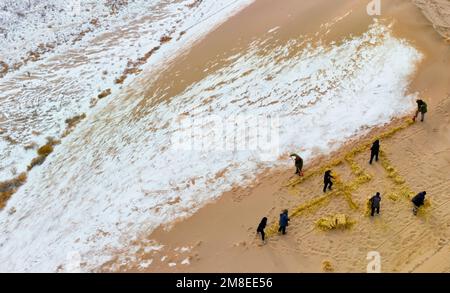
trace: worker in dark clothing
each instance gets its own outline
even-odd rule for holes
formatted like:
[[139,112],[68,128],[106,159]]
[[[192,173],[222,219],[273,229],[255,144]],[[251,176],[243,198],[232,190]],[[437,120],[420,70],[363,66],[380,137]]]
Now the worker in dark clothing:
[[417,118],[419,113],[421,114],[421,122],[425,121],[424,120],[424,117],[427,112],[427,105],[424,101],[419,99],[419,100],[416,101],[418,107],[414,117],[413,116],[413,121],[416,121]]
[[372,164],[374,157],[378,163],[380,147],[380,141],[378,140],[376,140],[373,144],[371,148],[371,153],[370,164]]
[[291,154],[291,156],[295,161],[296,173],[294,173],[300,175],[298,176],[303,176],[302,167],[303,169],[303,160],[299,155],[295,154]]
[[413,212],[414,215],[417,215],[418,210],[422,205],[423,207],[425,199],[426,191],[424,191],[419,193],[411,199],[414,205]]
[[282,232],[283,236],[284,235],[286,234],[286,228],[288,225],[290,220],[288,216],[288,210],[284,210],[280,215],[279,226],[278,232]]
[[323,191],[325,194],[327,187],[330,191],[332,188],[333,183],[331,179],[335,179],[334,178],[331,174],[331,172],[333,171],[329,170],[325,172],[324,177],[324,186]]
[[377,192],[375,196],[374,196],[370,199],[371,205],[371,216],[373,217],[375,213],[375,210],[378,215],[380,212],[380,207],[381,197],[379,192]]
[[264,231],[266,227],[267,223],[267,217],[264,217],[261,221],[259,225],[258,224],[257,233],[258,235],[260,232],[262,239],[263,243],[265,243],[265,231]]

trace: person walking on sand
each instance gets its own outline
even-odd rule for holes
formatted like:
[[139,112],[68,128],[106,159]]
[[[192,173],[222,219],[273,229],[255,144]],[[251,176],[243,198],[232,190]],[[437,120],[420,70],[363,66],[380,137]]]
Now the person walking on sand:
[[378,140],[376,140],[373,144],[371,148],[371,153],[370,164],[372,164],[374,157],[377,162],[378,162],[379,157],[380,145],[380,141]]
[[421,114],[421,122],[425,121],[424,120],[424,117],[427,112],[427,104],[422,100],[420,99],[416,101],[418,107],[414,117],[413,116],[413,121],[415,122],[417,118],[419,113]]
[[324,185],[323,192],[325,193],[327,189],[332,190],[332,187],[333,183],[331,179],[335,179],[334,178],[331,174],[331,172],[333,171],[329,170],[325,172],[324,177]]
[[419,193],[411,199],[414,205],[413,210],[413,214],[416,215],[417,215],[418,209],[422,206],[424,205],[425,197],[426,193],[427,195],[426,191],[424,191]]
[[303,160],[299,155],[295,154],[292,154],[289,156],[293,158],[295,162],[296,172],[295,174],[298,174],[299,176],[303,176],[302,167],[303,169]]
[[380,212],[380,207],[381,197],[379,192],[377,192],[375,196],[374,196],[370,199],[371,205],[371,216],[373,217],[375,213],[375,210],[378,215]]
[[265,231],[264,231],[266,227],[267,223],[267,217],[263,217],[263,218],[258,226],[257,230],[257,234],[261,234],[262,240],[264,245],[266,243],[265,238]]
[[288,210],[286,209],[280,214],[279,227],[278,232],[282,232],[283,235],[287,234],[286,233],[286,228],[288,225],[290,220],[288,216]]

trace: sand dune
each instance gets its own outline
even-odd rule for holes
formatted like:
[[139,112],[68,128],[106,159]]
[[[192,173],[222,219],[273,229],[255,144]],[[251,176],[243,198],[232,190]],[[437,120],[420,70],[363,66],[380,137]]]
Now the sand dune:
[[446,0],[414,0],[413,2],[422,10],[424,14],[430,21],[433,25],[437,32],[441,34],[449,43],[450,41],[450,1]]
[[[0,270],[15,271],[62,271],[70,269],[67,251],[75,251],[80,258],[80,269],[89,271],[200,272],[366,272],[368,253],[375,251],[381,256],[381,269],[385,272],[449,272],[450,198],[447,191],[450,187],[450,49],[445,40],[448,36],[448,1],[393,0],[382,2],[381,16],[367,15],[367,1],[346,0],[258,0],[217,28],[219,18],[224,19],[252,1],[234,1],[209,17],[184,45],[190,47],[179,56],[175,54],[182,46],[175,42],[192,35],[183,28],[193,20],[188,17],[177,39],[164,35],[153,40],[171,50],[157,50],[165,64],[147,62],[139,76],[112,90],[113,94],[84,120],[56,149],[43,164],[31,172],[28,181],[8,202],[8,213],[2,212]],[[234,126],[240,123],[235,116],[276,114],[280,119],[278,151],[270,164],[261,159],[261,149],[227,150],[207,139],[217,129],[207,118],[211,116],[229,118]],[[209,142],[208,152],[178,149],[173,140],[185,134],[184,124],[176,123],[186,117],[196,118],[202,131],[190,135],[193,141]],[[353,224],[348,229],[324,230],[317,226],[318,221],[330,217],[346,218]],[[427,100],[429,109],[425,122],[410,123],[416,97]],[[377,191],[382,195],[381,215],[372,218],[367,215],[366,200]],[[422,190],[428,191],[427,204],[415,217],[412,212],[410,197]],[[305,178],[296,177],[289,152],[298,152],[306,159]],[[375,138],[381,138],[382,154],[379,162],[369,166],[368,147]],[[268,243],[264,246],[254,232],[262,216],[269,217]],[[291,220],[286,236],[277,234],[278,216],[282,209],[290,210]],[[333,191],[323,194],[322,173],[331,168],[337,178]],[[231,143],[256,139],[246,132],[243,137],[233,137]],[[177,18],[194,4],[170,11]],[[138,26],[153,36],[144,16]],[[110,61],[110,51],[100,50],[102,60]],[[135,37],[148,41],[144,34],[129,32],[132,41]],[[165,25],[169,18],[167,13],[154,28]],[[76,75],[65,74],[71,89]],[[203,17],[206,1],[196,15]],[[213,30],[206,37],[199,38],[208,28]],[[19,97],[10,90],[11,102]],[[43,89],[45,93],[56,99],[55,94]],[[15,102],[8,110],[18,110]],[[124,43],[118,36],[113,43]],[[128,50],[118,50],[130,57]],[[31,89],[29,97],[37,97]]]
[[[419,272],[428,271],[449,272],[450,198],[447,191],[450,187],[450,137],[449,133],[450,111],[450,47],[437,36],[419,10],[410,1],[391,1],[383,6],[382,18],[394,21],[394,35],[403,37],[414,44],[425,56],[410,84],[408,92],[415,92],[428,101],[429,111],[425,122],[409,123],[412,113],[373,130],[361,139],[353,140],[329,156],[323,156],[307,164],[305,174],[315,174],[298,184],[292,168],[268,169],[252,183],[245,187],[235,188],[199,211],[193,216],[174,225],[163,226],[147,237],[161,244],[161,250],[138,253],[140,260],[151,261],[151,266],[142,266],[140,262],[115,266],[113,262],[105,265],[104,270],[108,271],[113,267],[126,271],[176,272],[181,271],[204,272],[322,272],[324,262],[328,263],[334,272],[365,272],[368,263],[367,254],[371,251],[379,251],[381,258],[381,271],[386,272]],[[356,223],[349,230],[323,231],[317,228],[316,223],[322,217],[344,213]],[[343,183],[336,185],[334,193],[324,196],[322,192],[322,175],[313,171],[324,168],[339,158],[343,159],[342,163],[331,167]],[[348,21],[340,26],[340,32],[333,34],[332,38],[364,27],[365,6],[352,3],[352,13]],[[363,147],[381,135],[383,155],[380,162],[370,166],[368,149]],[[279,212],[286,207],[293,215],[286,237],[272,231],[277,224]],[[366,202],[377,190],[382,194],[381,215],[371,218],[366,215]],[[428,205],[417,216],[413,215],[410,197],[421,190],[428,191]],[[256,227],[263,215],[269,217],[268,243],[264,246],[256,235]],[[269,2],[252,6],[257,11],[274,4]]]

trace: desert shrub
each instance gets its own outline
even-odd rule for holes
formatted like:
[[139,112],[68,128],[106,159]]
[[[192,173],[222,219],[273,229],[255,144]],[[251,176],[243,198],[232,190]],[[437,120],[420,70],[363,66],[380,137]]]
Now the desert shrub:
[[192,3],[185,5],[189,8],[195,8],[199,6],[203,1],[204,0],[194,0]]
[[7,202],[15,192],[15,190],[10,190],[12,191],[0,192],[0,210],[4,208],[5,207]]
[[51,153],[52,153],[54,149],[52,144],[48,144],[41,146],[37,151],[38,155],[41,156],[47,156]]
[[46,157],[42,156],[38,156],[38,157],[32,159],[32,160],[28,166],[27,167],[28,171],[29,171],[35,167],[36,166],[40,165],[45,161]]
[[17,182],[21,183],[19,184],[22,185],[26,182],[27,178],[27,174],[24,172],[20,174],[19,175],[17,178]]
[[2,61],[0,61],[0,76],[1,76],[7,73],[9,69],[9,68],[8,64]]
[[27,179],[27,174],[25,173],[21,173],[16,177],[10,180],[0,182],[0,210],[4,208],[6,205],[6,203],[17,190],[17,189],[25,183]]
[[82,120],[86,118],[86,114],[84,112],[83,114],[75,116],[71,118],[65,120],[65,122],[67,125],[67,127],[71,128],[75,126]]
[[334,268],[331,262],[331,261],[326,260],[322,262],[322,270],[325,272],[334,272]]
[[115,79],[114,83],[117,84],[123,84],[123,83],[125,80],[127,76],[125,75],[121,75],[119,78]]
[[108,0],[105,2],[105,6],[109,8],[111,14],[115,14],[123,7],[127,5],[128,5],[128,0]]
[[70,134],[79,122],[86,118],[86,114],[84,112],[83,114],[75,116],[71,118],[65,120],[65,122],[67,125],[66,129],[65,130],[62,135],[63,138]]
[[160,43],[163,43],[161,44],[169,42],[172,38],[169,36],[165,35],[160,38]]
[[29,172],[34,166],[40,165],[44,162],[48,155],[52,153],[54,149],[54,146],[60,143],[61,142],[50,137],[47,137],[47,143],[39,148],[37,151],[38,156],[31,161],[27,168]]
[[98,99],[102,99],[110,95],[111,93],[111,89],[107,89],[103,91],[98,95]]

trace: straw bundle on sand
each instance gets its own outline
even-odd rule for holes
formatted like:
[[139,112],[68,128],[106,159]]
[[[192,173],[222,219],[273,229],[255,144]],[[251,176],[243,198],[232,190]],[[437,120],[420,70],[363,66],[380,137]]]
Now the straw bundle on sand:
[[338,229],[349,229],[355,222],[351,220],[351,219],[344,214],[338,214],[336,215],[322,218],[317,221],[317,227],[322,230],[325,231],[333,230]]

